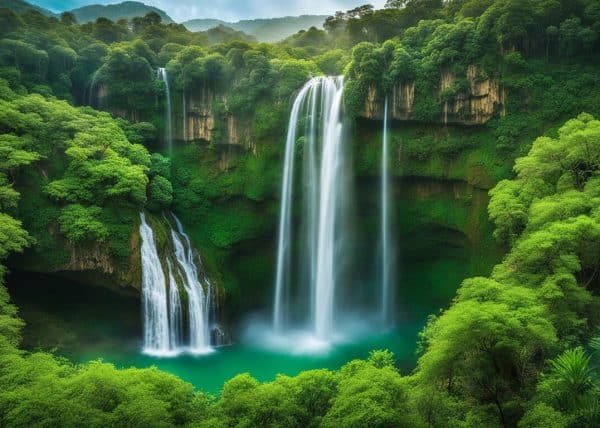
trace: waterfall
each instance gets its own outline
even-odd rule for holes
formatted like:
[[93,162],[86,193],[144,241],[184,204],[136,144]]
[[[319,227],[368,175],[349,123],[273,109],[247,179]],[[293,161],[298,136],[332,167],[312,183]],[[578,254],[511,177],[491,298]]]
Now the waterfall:
[[[188,311],[189,321],[190,350],[195,353],[204,353],[211,350],[210,343],[209,312],[209,302],[206,296],[203,284],[199,281],[198,269],[194,259],[194,255],[189,238],[185,233],[179,220],[173,214],[177,227],[177,231],[171,229],[171,235],[176,259],[182,273],[183,285],[188,297],[189,313]],[[207,292],[211,284],[207,284]]]
[[336,261],[337,227],[340,214],[340,205],[343,179],[342,174],[343,169],[341,145],[342,125],[340,119],[343,85],[342,78],[334,80],[326,79],[323,89],[325,100],[332,100],[324,105],[323,116],[323,141],[320,177],[317,259],[314,300],[314,316],[315,332],[318,338],[327,339],[331,337],[333,330],[334,296],[336,279],[335,265]]
[[167,259],[169,278],[169,317],[170,339],[170,345],[172,349],[177,349],[181,347],[183,334],[183,321],[181,301],[178,284],[174,275],[172,263],[170,259]]
[[278,241],[278,252],[277,256],[275,290],[273,317],[273,326],[276,331],[281,331],[284,326],[284,316],[288,310],[291,254],[291,223],[294,159],[294,149],[296,142],[297,123],[301,108],[306,97],[315,87],[313,79],[303,87],[293,103],[287,134],[284,161],[284,167],[281,196],[281,202]]
[[[342,205],[346,170],[342,147],[342,133],[341,112],[343,89],[343,77],[315,77],[308,81],[295,98],[291,111],[286,142],[282,185],[274,304],[273,309],[273,327],[279,333],[287,326],[285,317],[289,310],[292,278],[291,265],[293,237],[292,224],[293,186],[295,148],[300,137],[304,137],[304,188],[306,202],[304,252],[307,256],[306,266],[302,267],[303,277],[309,281],[310,321],[314,334],[321,340],[330,340],[334,332],[335,292],[337,277],[337,256],[343,231],[339,226],[344,212]],[[303,134],[299,135],[299,123],[305,123]]]
[[185,89],[184,89],[182,94],[183,110],[183,121],[182,126],[183,140],[187,142],[187,107]]
[[166,108],[166,122],[167,128],[166,137],[169,155],[170,157],[172,154],[173,134],[172,131],[172,116],[171,97],[168,76],[166,68],[160,67],[157,71],[157,78],[165,82],[165,86]]
[[[304,154],[304,162],[305,168],[304,172],[305,182],[304,192],[305,196],[304,200],[305,206],[304,220],[306,234],[305,239],[305,254],[308,272],[305,278],[311,284],[310,297],[311,321],[315,319],[316,293],[317,247],[318,239],[318,217],[319,185],[317,150],[317,116],[318,112],[317,107],[317,99],[319,94],[316,90],[310,92],[309,109],[308,113],[309,119],[305,125],[309,127],[305,131],[307,139]],[[320,108],[323,112],[323,103]]]
[[381,254],[381,274],[380,311],[383,328],[388,327],[392,324],[393,307],[392,284],[392,276],[391,251],[389,239],[391,235],[389,213],[390,185],[388,153],[388,100],[386,96],[385,102],[383,128],[381,168],[381,228],[380,232]]
[[[211,344],[210,319],[211,309],[215,318],[217,317],[211,306],[210,295],[213,287],[203,270],[198,268],[191,243],[178,218],[172,214],[176,224],[176,229],[171,228],[171,238],[172,248],[168,247],[165,255],[168,277],[164,273],[151,226],[147,223],[145,213],[141,212],[140,234],[142,239],[141,251],[142,269],[142,289],[144,332],[144,352],[152,355],[165,356],[174,355],[184,350],[196,354],[212,352]],[[187,304],[187,317],[184,318],[180,286],[185,293]],[[186,331],[188,339],[186,347],[184,338]]]
[[[86,86],[87,91],[84,90],[84,103],[88,102],[87,103],[87,105],[93,107],[94,94],[94,90],[100,69],[99,67],[92,75],[89,85]],[[87,93],[87,98],[86,95],[86,91]]]
[[167,299],[167,291],[165,279],[156,247],[153,230],[146,221],[143,211],[140,215],[141,222],[140,227],[140,233],[142,241],[141,248],[142,276],[142,292],[144,327],[144,352],[151,354],[166,354],[172,349],[170,345],[169,322]]

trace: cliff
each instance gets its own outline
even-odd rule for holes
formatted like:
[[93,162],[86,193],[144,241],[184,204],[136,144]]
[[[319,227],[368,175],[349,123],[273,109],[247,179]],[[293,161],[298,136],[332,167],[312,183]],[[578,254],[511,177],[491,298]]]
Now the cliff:
[[26,219],[25,226],[29,228],[35,240],[36,244],[25,251],[23,255],[11,257],[8,262],[9,267],[21,270],[55,275],[69,278],[78,282],[91,284],[130,294],[138,294],[141,287],[140,237],[138,230],[138,223],[123,226],[130,229],[129,236],[126,245],[127,255],[117,255],[109,242],[87,242],[74,244],[65,239],[60,233],[55,222],[49,223],[45,231],[32,224],[30,219]]
[[227,111],[227,96],[223,94],[218,94],[211,90],[206,88],[200,91],[184,94],[182,112],[175,111],[173,116],[175,130],[174,138],[185,141],[204,141],[212,143],[235,145],[239,145],[243,147],[253,149],[254,145],[250,136],[250,129],[247,123]]
[[[498,79],[489,77],[478,66],[470,65],[467,69],[466,76],[467,88],[460,84],[460,79],[448,70],[442,71],[438,85],[437,100],[440,106],[437,122],[443,124],[483,125],[493,117],[505,115],[505,92]],[[414,113],[414,109],[416,98],[423,95],[416,92],[414,82],[403,83],[398,81],[393,87],[391,97],[389,101],[389,114],[392,119],[405,121],[418,120]],[[383,120],[383,100],[374,86],[370,86],[364,108],[361,116],[368,119]]]
[[[208,87],[182,95],[173,95],[172,101],[173,139],[184,141],[202,141],[217,144],[236,145],[255,151],[256,144],[251,137],[251,121],[242,119],[228,111],[228,104],[227,93],[217,93]],[[120,108],[109,106],[108,98],[110,94],[110,87],[105,84],[97,84],[91,98],[91,102],[94,107],[110,111],[114,115],[132,122],[138,122],[144,120],[139,111]]]

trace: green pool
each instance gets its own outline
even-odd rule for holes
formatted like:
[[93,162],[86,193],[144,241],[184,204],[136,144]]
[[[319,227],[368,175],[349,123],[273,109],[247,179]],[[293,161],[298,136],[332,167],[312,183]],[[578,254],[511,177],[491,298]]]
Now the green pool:
[[[109,289],[82,284],[54,276],[19,272],[13,272],[8,279],[8,288],[27,325],[24,332],[24,346],[29,349],[50,349],[77,362],[101,359],[121,367],[144,367],[155,366],[179,376],[207,392],[218,393],[224,382],[237,374],[247,372],[262,381],[269,381],[279,374],[293,375],[303,370],[317,368],[337,368],[353,358],[365,358],[372,349],[388,348],[395,353],[399,367],[405,373],[413,369],[417,356],[415,352],[418,333],[426,323],[428,315],[447,307],[461,281],[468,276],[487,274],[499,256],[498,250],[490,245],[490,233],[485,214],[486,192],[459,188],[446,184],[418,184],[405,185],[399,199],[403,201],[398,211],[399,239],[402,244],[397,262],[400,269],[397,284],[397,329],[383,333],[375,333],[373,328],[369,329],[369,320],[359,316],[354,319],[362,328],[346,327],[353,332],[324,352],[300,352],[291,345],[273,348],[260,332],[247,336],[246,331],[249,324],[246,314],[242,314],[231,324],[235,344],[218,348],[212,353],[200,356],[182,355],[172,358],[155,358],[140,353],[142,333],[139,296],[119,293]],[[357,241],[364,244],[377,235],[376,219],[359,211],[364,239]],[[359,280],[368,288],[373,269],[366,259],[361,270],[366,274]],[[271,284],[263,285],[265,295],[269,295]],[[264,302],[265,312],[269,312],[269,302]]]

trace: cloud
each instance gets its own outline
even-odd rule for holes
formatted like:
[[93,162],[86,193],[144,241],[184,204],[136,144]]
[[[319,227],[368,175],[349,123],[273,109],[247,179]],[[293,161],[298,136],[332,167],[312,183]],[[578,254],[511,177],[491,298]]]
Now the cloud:
[[[321,14],[325,15],[332,14],[338,10],[346,10],[362,4],[369,3],[378,8],[383,7],[386,0],[248,0],[148,0],[143,3],[157,7],[163,10],[177,22],[181,22],[196,18],[214,18],[226,21],[236,21],[241,19],[264,18],[286,16],[294,16],[304,14]],[[116,3],[120,1],[94,0],[35,0],[31,2],[58,12],[90,4],[105,4]]]

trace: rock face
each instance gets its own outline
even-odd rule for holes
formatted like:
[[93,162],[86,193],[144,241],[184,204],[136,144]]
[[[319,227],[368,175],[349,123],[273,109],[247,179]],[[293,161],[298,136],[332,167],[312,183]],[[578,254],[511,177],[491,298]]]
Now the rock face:
[[[475,64],[467,67],[466,78],[469,87],[465,90],[453,90],[458,80],[449,70],[443,71],[440,76],[438,99],[440,106],[440,113],[437,121],[442,124],[483,125],[493,117],[505,115],[505,93],[498,79],[487,77]],[[420,96],[415,91],[415,82],[396,83],[393,88],[389,106],[390,116],[396,120],[418,120],[414,115],[413,109],[416,97]],[[383,120],[383,102],[375,88],[371,87],[368,92],[364,110],[362,116],[368,119]]]
[[110,254],[107,247],[97,243],[81,246],[68,246],[69,258],[66,264],[58,269],[57,273],[101,286],[107,286],[114,289],[129,290],[135,289],[140,290],[141,284],[140,238],[135,228],[131,233],[130,242],[131,256],[127,262],[117,261]]
[[215,111],[215,105],[221,103],[226,106],[227,100],[226,95],[218,95],[210,90],[205,89],[197,93],[185,94],[184,97],[181,115],[174,111],[175,133],[175,138],[186,141],[203,141],[224,144],[239,145],[248,148],[252,148],[254,144],[251,140],[248,126],[244,126],[238,118],[229,112],[220,113]]
[[202,90],[199,94],[185,95],[183,117],[185,123],[182,127],[182,134],[179,138],[187,141],[196,140],[212,141],[215,128],[215,121],[214,104],[216,97],[212,91]]
[[[202,141],[219,144],[238,145],[256,152],[256,143],[250,138],[250,124],[228,112],[219,112],[214,110],[217,104],[227,105],[227,96],[223,94],[217,94],[211,90],[205,88],[199,91],[183,94],[182,105],[173,105],[173,136],[176,140],[191,141]],[[106,108],[109,87],[105,84],[99,84],[94,90],[92,97],[92,105],[100,109],[105,108],[113,114],[133,122],[143,121],[138,112],[115,108]]]

